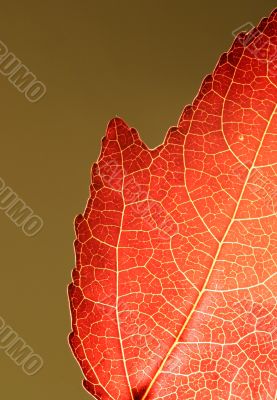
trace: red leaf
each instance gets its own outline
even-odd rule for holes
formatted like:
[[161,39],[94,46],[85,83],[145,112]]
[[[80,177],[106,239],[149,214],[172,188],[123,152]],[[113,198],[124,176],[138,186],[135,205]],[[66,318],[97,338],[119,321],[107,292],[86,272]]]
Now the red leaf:
[[86,389],[98,399],[105,400],[209,400],[274,400],[276,392],[276,348],[277,330],[276,319],[277,201],[277,139],[276,89],[277,77],[277,9],[250,34],[240,33],[229,52],[222,55],[213,74],[205,78],[199,93],[192,105],[185,108],[177,126],[169,129],[163,144],[153,150],[146,147],[136,131],[117,117],[109,123],[99,159],[92,169],[91,193],[85,212],[76,218],[76,267],[73,272],[73,282],[69,288],[73,325],[70,343],[84,373]]

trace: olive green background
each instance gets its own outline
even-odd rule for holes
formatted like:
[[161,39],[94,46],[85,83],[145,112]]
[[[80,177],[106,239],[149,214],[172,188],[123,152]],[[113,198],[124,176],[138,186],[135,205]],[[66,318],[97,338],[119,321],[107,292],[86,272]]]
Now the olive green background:
[[204,76],[212,71],[221,53],[227,50],[232,42],[232,31],[249,20],[255,24],[277,5],[272,0],[194,1],[164,0],[116,1],[29,1],[17,2],[0,2],[0,38],[47,87],[47,95],[37,103],[30,103],[4,76],[0,75],[1,132],[0,176],[45,222],[41,232],[33,238],[27,237],[1,211],[0,216],[1,238],[1,267],[0,314],[44,359],[44,368],[34,376],[27,376],[4,353],[0,351],[0,397],[6,400],[91,399],[81,386],[82,374],[67,345],[67,336],[70,330],[70,321],[66,291],[74,261],[73,244],[74,235],[73,222],[75,215],[83,211],[88,195],[90,165],[97,159],[107,122],[116,115],[122,117],[132,126],[136,127],[150,148],[159,144],[169,126],[176,124],[183,107],[192,102]]

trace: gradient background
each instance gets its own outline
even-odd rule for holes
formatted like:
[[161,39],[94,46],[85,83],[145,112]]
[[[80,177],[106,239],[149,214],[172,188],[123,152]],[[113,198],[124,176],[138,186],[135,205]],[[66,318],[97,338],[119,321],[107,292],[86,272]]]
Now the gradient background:
[[1,267],[0,314],[44,360],[44,368],[34,376],[27,376],[4,353],[0,351],[1,385],[0,397],[7,400],[92,399],[81,387],[81,372],[70,351],[67,342],[70,324],[66,289],[74,262],[73,245],[73,220],[75,215],[83,211],[88,195],[90,165],[97,159],[107,122],[116,115],[122,117],[132,126],[136,127],[147,144],[152,147],[161,143],[168,127],[176,124],[183,107],[192,102],[204,76],[212,71],[221,53],[227,50],[232,42],[232,31],[248,21],[256,24],[263,16],[267,16],[276,4],[272,0],[194,1],[168,0],[112,1],[98,2],[94,0],[37,2],[27,0],[23,2],[2,2],[0,17],[0,38],[47,87],[47,95],[37,103],[31,103],[0,74],[1,135],[0,175],[44,221],[44,229],[31,239],[12,223],[4,213],[0,211],[1,243]]

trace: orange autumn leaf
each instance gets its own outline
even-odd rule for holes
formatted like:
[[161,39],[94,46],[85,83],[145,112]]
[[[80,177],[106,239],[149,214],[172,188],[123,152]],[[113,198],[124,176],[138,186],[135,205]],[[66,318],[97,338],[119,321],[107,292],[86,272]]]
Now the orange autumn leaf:
[[213,73],[206,77],[193,104],[185,108],[176,127],[170,128],[163,143],[155,149],[149,149],[142,141],[136,131],[117,117],[109,123],[99,159],[92,169],[90,197],[85,210],[76,220],[76,265],[69,291],[73,330],[69,343],[85,375],[84,387],[98,400],[274,400],[277,386],[276,369],[277,314],[276,310],[277,210],[277,119],[276,109],[277,91],[277,8],[251,32],[239,34],[230,50],[222,55]]

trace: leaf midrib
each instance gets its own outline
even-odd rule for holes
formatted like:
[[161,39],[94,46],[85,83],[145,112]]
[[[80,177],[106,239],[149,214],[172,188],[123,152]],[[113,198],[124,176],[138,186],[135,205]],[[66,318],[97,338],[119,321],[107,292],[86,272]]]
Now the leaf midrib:
[[243,186],[232,217],[220,243],[219,243],[217,251],[215,255],[214,260],[206,279],[200,292],[186,320],[175,341],[171,347],[168,352],[156,373],[149,385],[141,400],[146,400],[149,393],[152,388],[158,377],[162,371],[168,359],[172,353],[174,349],[178,344],[180,339],[183,334],[195,311],[201,299],[204,292],[205,292],[219,255],[223,245],[233,223],[236,219],[237,212],[239,207],[250,177],[252,172],[255,167],[256,161],[261,149],[263,145],[264,140],[273,117],[276,111],[277,105],[275,105],[264,132],[257,150],[251,167],[249,168],[248,173]]

